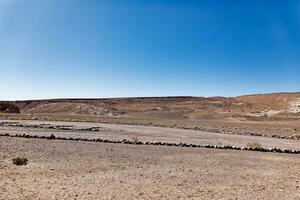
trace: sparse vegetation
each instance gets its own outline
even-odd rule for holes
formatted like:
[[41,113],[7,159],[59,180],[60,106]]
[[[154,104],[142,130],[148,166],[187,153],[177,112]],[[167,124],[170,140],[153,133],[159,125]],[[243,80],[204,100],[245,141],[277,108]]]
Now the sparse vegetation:
[[251,142],[247,144],[247,147],[250,148],[254,149],[257,148],[262,148],[262,145],[260,143],[256,142]]
[[56,139],[55,135],[51,134],[49,138],[50,139]]
[[28,159],[24,157],[16,157],[18,158],[14,158],[12,159],[13,163],[14,164],[18,166],[23,165],[27,165],[28,163]]

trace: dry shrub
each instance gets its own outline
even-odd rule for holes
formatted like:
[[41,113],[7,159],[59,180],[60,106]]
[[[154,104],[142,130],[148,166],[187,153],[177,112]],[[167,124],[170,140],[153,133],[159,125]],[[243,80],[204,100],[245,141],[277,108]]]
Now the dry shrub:
[[18,158],[14,158],[12,159],[13,163],[14,164],[18,166],[23,165],[27,165],[28,163],[28,159],[24,157],[16,157]]
[[55,135],[51,134],[49,137],[49,139],[56,139]]

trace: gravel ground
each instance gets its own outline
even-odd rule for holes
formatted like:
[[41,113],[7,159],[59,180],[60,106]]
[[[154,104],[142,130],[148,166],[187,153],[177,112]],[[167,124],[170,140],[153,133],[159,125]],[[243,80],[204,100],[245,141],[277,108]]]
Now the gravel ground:
[[[300,150],[300,140],[292,140],[254,136],[237,135],[216,133],[201,131],[187,130],[171,128],[154,127],[148,126],[127,125],[111,124],[95,123],[73,122],[62,122],[40,121],[9,121],[12,122],[17,122],[23,125],[37,125],[46,124],[56,126],[69,126],[70,130],[65,131],[45,128],[33,128],[4,126],[0,126],[0,133],[8,133],[12,135],[20,134],[39,135],[49,136],[53,134],[58,137],[89,138],[89,139],[98,138],[113,140],[121,140],[123,139],[132,140],[136,139],[145,142],[147,141],[152,142],[163,142],[184,143],[204,145],[227,145],[241,147],[245,147],[250,143],[257,143],[266,148],[276,148],[283,149]],[[78,131],[78,129],[86,128],[90,128],[93,127],[98,127],[100,131]]]
[[[159,146],[144,146],[120,144],[111,144],[84,142],[32,139],[0,137],[0,199],[103,199],[252,199],[300,199],[300,156],[284,154],[240,151]],[[26,156],[29,160],[29,164],[25,166],[13,166],[11,159],[18,156]]]

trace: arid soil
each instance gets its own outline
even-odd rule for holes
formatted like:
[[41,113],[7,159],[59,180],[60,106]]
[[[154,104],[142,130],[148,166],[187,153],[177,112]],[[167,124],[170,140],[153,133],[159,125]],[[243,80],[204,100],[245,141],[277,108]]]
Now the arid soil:
[[237,134],[247,134],[271,135],[294,137],[300,137],[300,93],[278,93],[274,94],[251,95],[236,97],[211,97],[207,98],[203,97],[150,97],[128,98],[96,99],[60,99],[20,101],[2,102],[3,105],[8,105],[17,107],[20,113],[14,114],[7,108],[0,109],[0,119],[31,120],[73,121],[86,122],[96,122],[120,124],[143,125],[149,126],[172,127],[208,131],[214,130],[221,131],[233,132]]
[[22,114],[0,114],[0,119],[5,120],[35,120],[40,121],[42,120],[47,121],[52,120],[50,121],[83,122],[92,122],[103,123],[118,124],[141,125],[148,126],[171,127],[187,129],[212,131],[212,130],[232,132],[238,134],[247,134],[251,133],[267,135],[288,136],[295,136],[300,138],[300,120],[296,120],[288,121],[284,120],[278,121],[254,121],[234,119],[230,118],[230,119],[217,120],[207,119],[200,120],[180,119],[154,119],[132,118],[105,117],[78,115],[35,114],[34,115]]
[[[300,159],[299,155],[226,150],[204,149],[156,146],[144,146],[120,144],[110,144],[86,142],[47,140],[1,137],[0,142],[0,199],[130,199],[269,199],[300,199]],[[16,166],[12,164],[11,159],[18,156],[26,156],[29,160],[29,164],[25,166]]]
[[239,147],[245,147],[252,143],[257,143],[265,148],[274,148],[296,150],[300,151],[300,140],[295,140],[285,139],[254,136],[229,134],[200,131],[158,127],[130,125],[110,124],[96,123],[76,122],[32,121],[0,121],[0,133],[3,134],[7,133],[11,135],[24,134],[28,135],[49,136],[52,134],[57,137],[70,138],[106,139],[114,141],[119,141],[123,139],[130,140],[138,140],[144,142],[157,142],[182,143],[202,145],[211,145],[222,146],[227,145]]
[[[300,199],[300,154],[291,154],[300,151],[300,93],[279,93],[278,94],[252,95],[226,98],[222,97],[168,97],[101,99],[65,99],[0,102],[0,199],[166,199]],[[30,160],[27,166],[17,166],[12,163],[12,158],[24,156]],[[93,142],[98,139],[108,140],[112,142],[127,141],[139,141],[145,145],[113,143]],[[249,144],[272,152],[259,152],[249,151]],[[146,145],[147,142],[155,143],[176,144],[171,146]],[[178,144],[194,144],[197,148],[179,146]],[[37,138],[54,135],[55,139],[45,139]],[[223,146],[235,146],[234,150],[224,149]],[[206,146],[223,147],[219,149],[211,149]],[[90,141],[73,141],[80,138]],[[282,153],[273,153],[274,148]]]

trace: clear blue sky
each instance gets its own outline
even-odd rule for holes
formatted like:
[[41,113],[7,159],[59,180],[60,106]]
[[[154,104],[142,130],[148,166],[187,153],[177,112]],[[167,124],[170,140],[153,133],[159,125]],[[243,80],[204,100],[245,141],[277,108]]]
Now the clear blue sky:
[[240,94],[300,91],[300,1],[253,0],[249,1],[237,0],[200,0],[196,1],[182,0],[64,0],[0,0],[0,99],[22,99],[79,97],[162,96],[184,95],[201,96],[235,96]]

